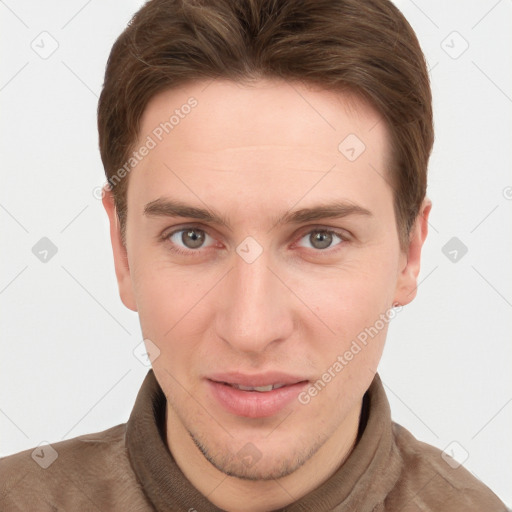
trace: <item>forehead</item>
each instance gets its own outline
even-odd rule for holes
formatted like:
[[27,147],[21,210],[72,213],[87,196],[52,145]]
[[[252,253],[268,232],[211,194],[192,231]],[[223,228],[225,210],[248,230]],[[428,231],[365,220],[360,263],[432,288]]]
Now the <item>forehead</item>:
[[[304,143],[304,135],[319,133],[332,135],[325,140],[325,147],[332,148],[332,142],[340,138],[348,128],[368,139],[366,133],[380,123],[380,128],[374,135],[384,135],[385,126],[379,113],[355,93],[325,90],[313,85],[274,79],[263,79],[248,83],[239,83],[226,80],[217,80],[192,82],[172,90],[166,90],[153,97],[147,105],[141,120],[141,135],[148,133],[172,118],[172,131],[183,132],[181,141],[193,147],[199,143],[206,150],[227,147],[236,139],[237,145],[254,146],[266,143],[276,145],[276,134],[279,141],[291,146]],[[188,117],[201,118],[201,124],[195,123],[196,136],[177,127]],[[207,139],[197,140],[202,133],[208,133]],[[311,147],[318,147],[318,140],[311,140]],[[191,102],[197,105],[189,108]]]
[[[361,191],[373,183],[373,196],[389,192],[386,177],[389,149],[386,125],[377,111],[353,94],[323,90],[313,86],[277,80],[260,80],[249,85],[219,80],[192,83],[159,93],[148,103],[141,120],[138,148],[151,138],[153,147],[137,166],[129,178],[138,184],[127,193],[153,199],[171,190],[173,181],[178,191],[192,197],[195,189],[215,201],[215,195],[235,194],[239,197],[267,196],[276,189],[298,200],[307,187],[311,189],[310,196],[345,193],[343,187],[353,195],[356,188]],[[373,200],[370,193],[366,201]]]

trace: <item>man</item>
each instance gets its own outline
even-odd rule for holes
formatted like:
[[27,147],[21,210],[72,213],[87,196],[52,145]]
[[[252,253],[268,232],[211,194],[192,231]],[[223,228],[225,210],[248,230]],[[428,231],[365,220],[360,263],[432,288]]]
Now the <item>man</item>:
[[398,10],[386,0],[282,2],[268,0],[182,2],[151,0],[139,11],[112,48],[98,109],[100,148],[107,178],[103,202],[109,218],[116,273],[122,303],[138,314],[152,368],[144,380],[128,423],[51,445],[57,457],[49,464],[36,464],[33,449],[0,459],[0,510],[20,510],[325,511],[506,510],[494,493],[462,467],[446,463],[440,451],[415,439],[408,431],[391,421],[388,402],[377,371],[390,320],[414,298],[431,204],[426,197],[426,170],[433,142],[431,95],[425,61],[413,31]]

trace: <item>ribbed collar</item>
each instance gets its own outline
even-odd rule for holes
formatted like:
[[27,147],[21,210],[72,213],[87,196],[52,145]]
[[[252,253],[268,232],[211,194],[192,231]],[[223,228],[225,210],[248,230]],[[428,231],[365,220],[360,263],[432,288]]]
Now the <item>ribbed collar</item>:
[[[361,425],[359,440],[345,463],[322,485],[292,504],[279,511],[283,512],[309,512],[346,511],[371,512],[377,504],[382,503],[398,479],[401,466],[400,460],[393,438],[389,404],[380,378],[377,373],[365,396],[366,409],[361,418],[366,417],[366,425]],[[195,488],[180,470],[166,444],[165,423],[166,399],[151,368],[146,376],[137,396],[126,430],[126,445],[132,467],[145,493],[157,512],[180,511],[187,512],[192,509],[202,512],[222,512]]]

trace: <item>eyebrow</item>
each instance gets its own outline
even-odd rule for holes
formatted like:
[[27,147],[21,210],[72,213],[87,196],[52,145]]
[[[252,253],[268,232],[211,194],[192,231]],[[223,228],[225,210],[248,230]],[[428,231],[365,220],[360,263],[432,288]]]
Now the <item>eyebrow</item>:
[[[348,202],[334,201],[335,202],[324,203],[310,207],[286,212],[275,220],[274,225],[291,224],[296,224],[330,218],[330,219],[347,217],[353,215],[359,215],[373,217],[371,211],[359,205]],[[201,208],[189,205],[177,200],[166,198],[160,198],[146,204],[144,208],[144,215],[152,217],[185,217],[221,225],[231,230],[229,219],[217,213],[213,210],[209,208]]]

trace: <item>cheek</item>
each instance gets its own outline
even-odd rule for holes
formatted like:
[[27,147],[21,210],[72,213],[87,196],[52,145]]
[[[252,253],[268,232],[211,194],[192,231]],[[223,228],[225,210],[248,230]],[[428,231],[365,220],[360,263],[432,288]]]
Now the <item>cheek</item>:
[[354,268],[334,269],[327,275],[319,276],[311,275],[302,277],[301,281],[297,283],[301,290],[301,296],[305,298],[305,302],[315,314],[323,320],[334,336],[343,339],[356,334],[360,330],[370,326],[378,319],[380,314],[386,313],[391,306],[396,284],[396,278],[388,265],[381,270],[375,267],[369,271],[360,266]]
[[[343,373],[347,379],[361,371],[362,367],[375,368],[381,356],[390,319],[395,314],[391,308],[396,284],[396,276],[392,258],[375,263],[360,261],[355,264],[333,269],[327,274],[321,276],[317,275],[302,276],[298,296],[306,297],[304,301],[315,315],[304,315],[303,320],[307,322],[308,338],[314,340],[315,360],[319,369],[328,369],[342,356]],[[340,365],[335,366],[340,371]]]
[[328,293],[311,294],[310,300],[316,302],[315,312],[334,333],[330,332],[314,317],[310,322],[308,350],[312,352],[312,356],[318,375],[314,387],[318,392],[317,407],[322,407],[327,403],[345,404],[347,408],[356,402],[369,386],[377,369],[383,351],[389,323],[396,314],[390,307],[392,296],[390,279],[383,274],[378,280],[374,273],[333,281]]
[[203,300],[215,281],[206,277],[190,280],[190,273],[186,274],[175,268],[169,268],[168,264],[160,263],[154,259],[148,258],[146,263],[139,258],[133,268],[132,276],[137,304],[140,324],[144,338],[150,339],[160,350],[160,357],[154,362],[154,366],[161,366],[176,374],[182,369],[192,367],[186,363],[197,351],[201,338],[211,320],[211,312],[208,308],[208,301]]
[[173,330],[175,325],[178,321],[183,302],[181,294],[182,284],[175,279],[170,279],[170,273],[159,266],[146,254],[141,251],[135,253],[130,266],[133,287],[138,309],[139,319],[144,337],[150,339],[160,345]]

